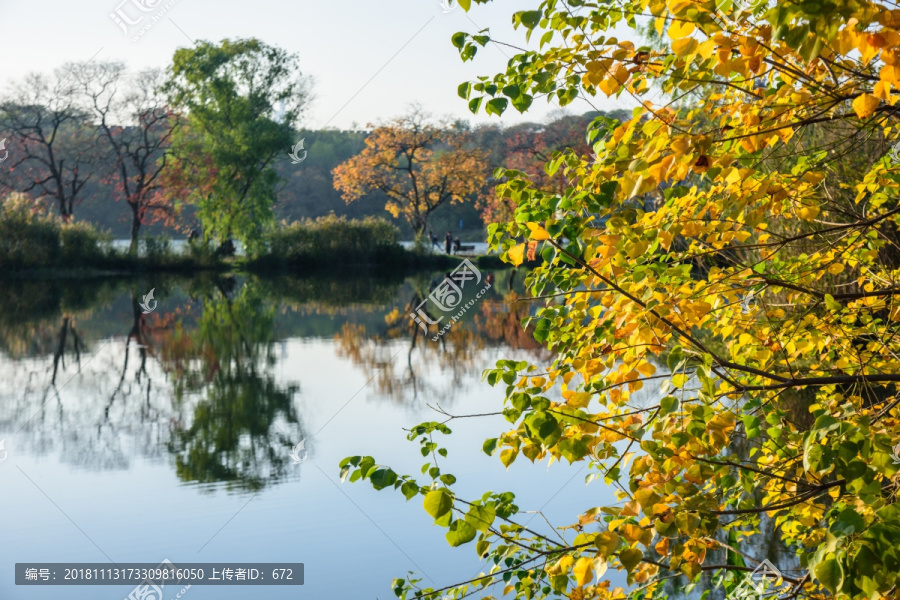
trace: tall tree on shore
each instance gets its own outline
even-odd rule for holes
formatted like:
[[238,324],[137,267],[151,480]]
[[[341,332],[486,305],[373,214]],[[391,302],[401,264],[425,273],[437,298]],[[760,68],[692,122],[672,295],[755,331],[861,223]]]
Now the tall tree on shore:
[[80,101],[77,83],[72,73],[64,66],[49,75],[32,73],[13,86],[14,91],[0,98],[0,139],[7,138],[8,161],[4,166],[0,184],[5,190],[25,193],[34,198],[47,201],[57,209],[61,218],[68,222],[73,218],[76,205],[84,196],[86,183],[96,179],[99,166],[97,130],[90,121],[90,113]]
[[473,198],[483,190],[488,170],[485,152],[473,146],[469,132],[443,124],[432,124],[420,110],[414,109],[408,114],[375,128],[367,138],[362,152],[334,169],[334,184],[349,204],[376,190],[383,192],[389,199],[385,207],[395,218],[402,217],[408,222],[419,241],[427,228],[427,217],[442,204],[463,202]]
[[166,175],[168,194],[175,200],[193,203],[203,227],[204,240],[221,243],[236,237],[251,251],[261,242],[262,233],[274,223],[273,209],[278,178],[273,166],[275,160],[291,150],[296,123],[310,101],[309,84],[301,75],[296,56],[252,38],[222,41],[219,45],[200,40],[194,47],[176,50],[165,87],[171,105],[183,115],[186,125],[175,134],[170,173]]
[[149,69],[130,76],[126,71],[123,63],[89,62],[69,65],[69,69],[74,75],[81,93],[99,126],[104,144],[102,156],[110,171],[109,175],[117,196],[124,198],[131,211],[130,252],[137,253],[140,228],[142,224],[159,221],[171,224],[174,216],[173,205],[161,191],[162,174],[168,163],[170,145],[181,120],[167,107],[161,88],[165,80],[161,69]]

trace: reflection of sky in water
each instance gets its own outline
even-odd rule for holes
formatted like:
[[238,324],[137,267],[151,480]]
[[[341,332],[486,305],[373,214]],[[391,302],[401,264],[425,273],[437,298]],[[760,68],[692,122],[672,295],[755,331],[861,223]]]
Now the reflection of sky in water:
[[[399,492],[373,490],[366,484],[338,484],[338,461],[352,454],[369,454],[401,473],[418,474],[422,462],[417,443],[407,442],[402,428],[439,417],[425,405],[437,402],[451,414],[491,413],[501,408],[502,391],[481,382],[481,373],[498,359],[534,357],[534,352],[459,338],[473,349],[463,353],[433,344],[423,351],[421,336],[411,354],[409,339],[365,340],[351,352],[334,334],[300,338],[290,334],[271,343],[271,365],[262,352],[258,368],[280,390],[297,385],[292,402],[298,423],[276,417],[269,433],[277,442],[263,449],[257,440],[243,435],[239,445],[244,468],[270,474],[281,469],[283,476],[257,489],[178,477],[172,446],[173,431],[188,427],[205,390],[188,390],[177,404],[171,379],[151,357],[139,382],[134,376],[140,360],[132,343],[124,383],[119,387],[125,353],[124,337],[87,339],[89,352],[81,355],[81,372],[71,355],[57,377],[58,395],[44,396],[52,369],[52,354],[14,360],[0,353],[0,437],[5,437],[10,458],[0,465],[0,487],[4,494],[0,522],[7,544],[0,544],[0,599],[118,600],[126,596],[131,587],[15,587],[11,575],[14,562],[158,562],[166,557],[175,562],[305,562],[306,583],[302,588],[193,586],[189,598],[391,598],[390,579],[418,570],[427,585],[442,586],[472,577],[482,570],[472,544],[453,550],[444,541],[445,530],[431,525],[419,498],[407,503]],[[496,458],[481,453],[482,441],[511,427],[502,417],[454,420],[442,471],[459,476],[455,491],[467,499],[488,491],[514,490],[521,510],[543,509],[552,524],[564,525],[582,510],[613,501],[612,492],[598,481],[585,488],[586,465],[533,465],[521,457],[507,472]],[[310,457],[301,466],[291,465],[287,453],[303,434]],[[287,326],[282,323],[305,310],[276,311],[275,331],[307,330],[306,324]],[[266,449],[273,447],[286,464],[276,468],[266,464]],[[538,516],[524,515],[531,527],[546,533],[547,527]],[[383,323],[386,310],[377,309],[369,323]],[[314,311],[320,319],[342,320],[348,317]],[[131,314],[115,312],[117,319],[126,324]]]

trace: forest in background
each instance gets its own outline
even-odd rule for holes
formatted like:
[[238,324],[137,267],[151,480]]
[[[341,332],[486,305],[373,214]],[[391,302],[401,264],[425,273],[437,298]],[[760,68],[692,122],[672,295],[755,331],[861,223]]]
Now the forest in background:
[[[360,220],[368,215],[386,217],[399,227],[404,237],[412,236],[411,228],[402,218],[394,219],[384,210],[387,197],[377,191],[358,201],[347,204],[334,187],[332,169],[362,150],[369,131],[327,129],[318,131],[300,130],[296,139],[304,139],[307,157],[301,164],[292,164],[286,154],[274,167],[282,181],[278,189],[278,201],[275,207],[276,218],[291,221],[333,214]],[[455,126],[469,130],[476,140],[479,147],[487,151],[492,167],[515,168],[537,174],[546,159],[557,149],[585,146],[584,132],[591,121],[600,114],[622,120],[629,118],[626,110],[603,113],[592,111],[579,115],[563,115],[547,123],[527,122],[505,127],[495,124],[472,126],[465,122],[457,122]],[[110,231],[115,238],[128,238],[130,211],[125,202],[115,202],[113,187],[89,181],[81,203],[76,209],[77,219]],[[437,236],[449,229],[466,241],[482,241],[484,237],[483,203],[450,204],[440,207],[430,219],[430,225]],[[146,232],[151,235],[165,234],[181,238],[192,222],[189,206],[180,227],[167,227],[161,224],[146,224]],[[458,227],[461,219],[464,225],[463,231]]]

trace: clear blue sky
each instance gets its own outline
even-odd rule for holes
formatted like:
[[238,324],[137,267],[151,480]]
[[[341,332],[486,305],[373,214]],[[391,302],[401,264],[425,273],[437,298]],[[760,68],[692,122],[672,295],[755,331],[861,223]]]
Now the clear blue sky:
[[[457,30],[473,31],[489,27],[496,38],[524,46],[524,35],[511,29],[511,14],[517,10],[537,8],[539,0],[498,0],[489,6],[477,6],[468,14],[458,7],[444,14],[438,0],[124,0],[11,0],[0,0],[4,52],[0,62],[0,83],[6,91],[13,81],[32,71],[49,71],[68,60],[123,60],[131,67],[166,66],[176,48],[190,44],[189,39],[220,40],[224,38],[255,37],[298,54],[303,72],[315,78],[314,103],[304,125],[313,129],[328,125],[343,128],[388,118],[402,113],[410,103],[417,102],[431,113],[482,121],[490,118],[470,115],[464,101],[456,96],[456,86],[479,75],[492,75],[505,67],[507,50],[494,46],[481,50],[475,60],[463,64],[449,38]],[[119,8],[134,21],[139,14],[153,15],[172,1],[174,5],[137,42],[131,40],[108,15]],[[539,102],[523,117],[511,110],[502,120],[507,124],[522,120],[543,121],[558,107]],[[593,102],[600,109],[631,108],[634,104],[627,96],[617,100],[597,97]],[[578,113],[591,109],[581,101],[567,108],[567,112]],[[156,7],[142,14],[131,2]],[[147,16],[133,31],[150,21]]]

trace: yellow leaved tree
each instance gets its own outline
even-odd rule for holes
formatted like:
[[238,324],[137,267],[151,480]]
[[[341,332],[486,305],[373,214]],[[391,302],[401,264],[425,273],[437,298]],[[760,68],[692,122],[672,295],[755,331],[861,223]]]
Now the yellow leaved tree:
[[363,150],[334,169],[334,185],[348,203],[357,200],[374,191],[380,191],[388,197],[385,209],[396,218],[401,217],[408,221],[419,241],[426,229],[428,216],[443,204],[460,203],[473,198],[482,191],[487,173],[486,153],[476,148],[467,132],[445,124],[433,123],[416,108],[408,114],[375,128],[367,138]]
[[[505,390],[504,414],[512,426],[483,446],[508,466],[521,455],[532,461],[589,461],[594,474],[619,490],[620,502],[573,515],[568,542],[522,527],[511,493],[463,499],[435,459],[424,482],[378,465],[372,457],[349,457],[342,465],[346,476],[369,479],[376,488],[397,487],[410,499],[420,495],[453,546],[471,541],[490,566],[479,578],[440,590],[419,587],[417,580],[395,580],[397,597],[488,596],[488,585],[503,581],[505,594],[522,598],[664,597],[668,582],[701,582],[732,595],[765,558],[776,562],[783,575],[768,582],[778,598],[897,598],[900,574],[900,455],[900,153],[890,149],[899,138],[900,12],[894,3],[848,0],[737,3],[687,0],[545,0],[534,10],[516,12],[512,22],[540,47],[518,52],[505,72],[459,87],[473,111],[526,110],[535,98],[552,96],[562,105],[598,97],[630,98],[636,106],[629,121],[597,120],[588,131],[596,158],[562,151],[547,164],[548,173],[563,172],[574,184],[560,194],[541,191],[522,174],[509,170],[496,193],[516,206],[515,222],[490,226],[490,240],[512,263],[521,264],[526,250],[544,259],[527,277],[529,292],[545,305],[532,320],[536,337],[556,355],[551,365],[501,361],[485,377]],[[487,31],[452,38],[465,60],[493,41]],[[409,434],[433,455],[436,434],[450,431],[445,423],[424,423]],[[612,589],[606,570],[627,573],[627,588]],[[640,404],[635,391],[652,386],[661,392]],[[764,549],[774,539],[780,556]]]

